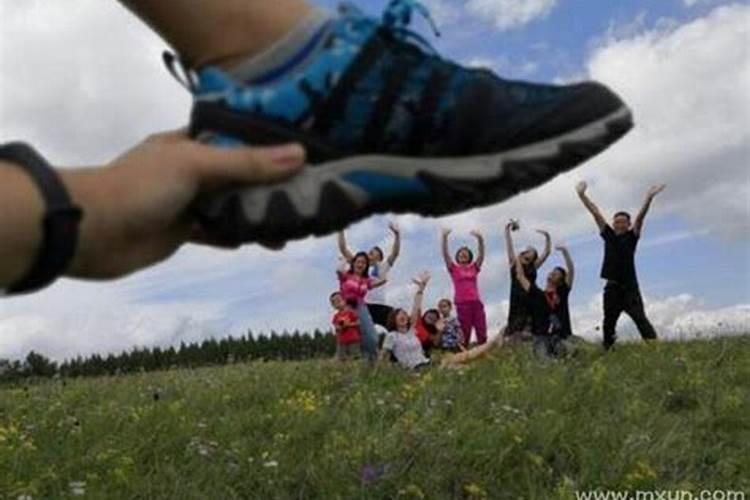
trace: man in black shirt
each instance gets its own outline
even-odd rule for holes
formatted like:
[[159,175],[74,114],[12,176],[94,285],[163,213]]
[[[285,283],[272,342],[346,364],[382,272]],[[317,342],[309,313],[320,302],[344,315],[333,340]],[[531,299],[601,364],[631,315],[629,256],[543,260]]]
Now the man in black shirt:
[[604,258],[601,270],[601,277],[606,280],[604,296],[603,344],[606,350],[614,345],[616,337],[616,324],[622,311],[630,316],[635,323],[643,339],[651,340],[657,337],[655,330],[646,315],[637,279],[634,260],[637,244],[641,234],[645,217],[655,196],[667,186],[663,185],[653,186],[648,190],[644,203],[632,225],[630,214],[621,210],[614,215],[612,226],[608,224],[596,205],[586,195],[587,183],[581,182],[575,187],[578,195],[595,220],[605,244]]

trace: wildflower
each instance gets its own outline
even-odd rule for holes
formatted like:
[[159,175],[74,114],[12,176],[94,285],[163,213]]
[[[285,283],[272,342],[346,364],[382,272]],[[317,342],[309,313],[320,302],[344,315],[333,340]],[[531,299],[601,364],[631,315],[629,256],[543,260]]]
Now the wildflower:
[[17,496],[17,500],[33,500],[33,497],[30,495],[25,494],[21,494]]
[[415,484],[410,484],[405,488],[398,491],[399,496],[405,496],[405,497],[422,499],[426,497],[425,496],[421,489]]
[[471,483],[464,485],[464,490],[466,494],[467,494],[469,498],[487,498],[487,492],[479,485],[475,483]]
[[508,412],[516,414],[521,414],[521,411],[508,405],[505,405],[505,404],[501,406],[501,409]]
[[278,467],[278,462],[275,460],[271,460],[263,463],[263,466],[267,468],[274,468]]
[[74,496],[81,496],[85,495],[86,491],[86,481],[73,481],[69,483],[70,492]]

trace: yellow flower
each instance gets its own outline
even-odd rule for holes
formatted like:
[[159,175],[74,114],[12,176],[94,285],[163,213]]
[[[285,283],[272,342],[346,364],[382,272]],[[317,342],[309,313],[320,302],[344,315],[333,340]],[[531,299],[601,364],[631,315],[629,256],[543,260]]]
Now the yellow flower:
[[471,498],[487,498],[488,496],[487,492],[479,485],[475,483],[471,483],[464,485],[464,490],[467,495]]
[[399,490],[398,495],[403,496],[409,498],[416,498],[421,499],[425,498],[425,496],[421,489],[415,484],[410,484],[405,488]]

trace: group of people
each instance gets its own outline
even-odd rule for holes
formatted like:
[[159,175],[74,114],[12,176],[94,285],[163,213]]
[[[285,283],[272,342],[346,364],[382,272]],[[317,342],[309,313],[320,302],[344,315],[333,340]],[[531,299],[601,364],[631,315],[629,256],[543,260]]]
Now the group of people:
[[[430,279],[429,273],[423,272],[412,280],[417,287],[411,311],[387,306],[383,289],[401,251],[401,233],[394,224],[388,225],[395,240],[388,258],[377,245],[366,252],[354,253],[349,249],[343,231],[337,237],[343,264],[337,271],[340,288],[329,296],[334,311],[333,324],[337,339],[337,359],[363,357],[367,360],[389,359],[408,369],[431,365],[432,351],[442,351],[441,366],[459,365],[481,357],[498,345],[531,342],[535,353],[543,357],[561,357],[571,352],[573,334],[569,306],[569,296],[575,281],[575,266],[569,250],[563,245],[555,246],[562,258],[562,265],[555,266],[547,275],[543,286],[537,285],[538,271],[552,254],[552,239],[548,231],[537,230],[544,238],[544,249],[540,254],[533,245],[516,254],[512,233],[520,228],[518,222],[511,219],[504,231],[510,276],[510,303],[506,326],[493,342],[488,342],[486,314],[478,286],[478,277],[485,260],[485,239],[479,231],[470,232],[477,242],[476,252],[467,246],[459,247],[452,256],[448,245],[451,229],[442,230],[441,249],[445,265],[453,283],[454,298],[440,298],[435,308],[423,310],[423,295]],[[604,256],[600,276],[606,281],[604,292],[603,347],[609,350],[616,342],[616,323],[623,311],[633,319],[642,337],[647,340],[657,339],[656,332],[646,315],[635,268],[635,254],[645,218],[654,198],[665,186],[654,186],[648,190],[643,205],[634,219],[625,211],[616,211],[610,224],[588,196],[586,182],[580,182],[576,187],[577,194],[594,219],[604,243]],[[380,343],[375,325],[379,325],[388,331]],[[477,343],[471,343],[473,334]]]

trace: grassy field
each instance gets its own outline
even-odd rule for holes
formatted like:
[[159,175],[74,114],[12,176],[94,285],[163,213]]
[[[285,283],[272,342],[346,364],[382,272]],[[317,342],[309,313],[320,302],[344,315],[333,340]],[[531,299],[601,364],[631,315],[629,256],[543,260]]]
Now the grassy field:
[[415,376],[388,365],[369,370],[358,364],[340,364],[330,361],[272,362],[105,378],[42,382],[23,387],[0,387],[0,498],[207,499],[244,498],[274,499],[435,498],[547,499],[574,498],[576,490],[735,490],[750,493],[750,336],[709,341],[623,345],[607,355],[592,347],[570,361],[540,364],[525,349],[501,352],[462,371],[429,370]]

